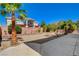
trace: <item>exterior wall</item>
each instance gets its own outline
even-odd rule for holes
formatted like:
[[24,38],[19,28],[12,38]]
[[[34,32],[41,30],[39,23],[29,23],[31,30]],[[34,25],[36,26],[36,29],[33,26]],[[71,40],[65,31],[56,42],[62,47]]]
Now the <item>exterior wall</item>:
[[[22,27],[22,35],[34,34],[37,33],[37,32],[39,28],[33,28],[29,27],[31,28],[26,27]],[[6,26],[4,27],[2,27],[2,36],[8,36],[9,35],[8,31],[8,27]],[[6,32],[5,33],[5,31],[6,31]]]
[[4,27],[2,27],[2,36],[4,36],[8,35],[8,27],[6,26]]
[[22,27],[22,34],[24,35],[29,34],[33,34],[37,33],[37,32],[39,28],[33,28],[29,27],[25,28],[27,27]]

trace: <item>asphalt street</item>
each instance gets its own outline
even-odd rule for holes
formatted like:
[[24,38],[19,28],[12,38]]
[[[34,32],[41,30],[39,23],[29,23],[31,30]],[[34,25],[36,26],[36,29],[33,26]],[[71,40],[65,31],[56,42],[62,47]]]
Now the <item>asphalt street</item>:
[[57,38],[51,37],[40,40],[38,40],[30,42],[25,42],[25,44],[26,44],[39,53],[44,56],[79,56],[79,34],[67,34],[69,35],[65,35]]

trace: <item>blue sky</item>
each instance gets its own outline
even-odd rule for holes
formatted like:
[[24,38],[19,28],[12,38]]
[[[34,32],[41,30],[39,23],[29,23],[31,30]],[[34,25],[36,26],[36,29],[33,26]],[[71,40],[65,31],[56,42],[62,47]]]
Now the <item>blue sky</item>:
[[[27,14],[28,17],[31,18],[35,19],[39,24],[42,20],[45,20],[47,24],[57,22],[63,20],[73,19],[71,20],[74,21],[75,21],[79,19],[79,4],[75,3],[69,4],[71,3],[67,4],[69,3],[29,3],[25,4],[22,4],[21,8],[24,9],[26,9],[28,11]],[[6,24],[5,19],[4,17],[0,16],[0,20],[2,23],[2,25],[5,25]]]

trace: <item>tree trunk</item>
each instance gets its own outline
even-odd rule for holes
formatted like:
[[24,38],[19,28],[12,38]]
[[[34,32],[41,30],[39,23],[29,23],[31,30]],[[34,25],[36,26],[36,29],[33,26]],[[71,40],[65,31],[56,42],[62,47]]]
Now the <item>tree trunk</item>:
[[12,12],[12,42],[11,40],[12,45],[16,45],[17,41],[16,36],[15,24],[15,15],[13,10]]
[[2,29],[0,25],[0,45],[1,47],[2,39]]

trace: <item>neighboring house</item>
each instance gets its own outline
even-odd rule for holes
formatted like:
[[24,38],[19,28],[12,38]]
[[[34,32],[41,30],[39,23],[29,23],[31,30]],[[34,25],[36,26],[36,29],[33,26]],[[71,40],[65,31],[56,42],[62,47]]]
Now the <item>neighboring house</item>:
[[[31,18],[27,18],[24,20],[22,20],[18,18],[16,18],[16,25],[18,25],[22,27],[22,34],[26,33],[27,35],[27,32],[30,33],[37,31],[39,27],[38,23],[33,19]],[[7,22],[7,26],[9,26],[12,22],[11,21],[11,17],[6,17]]]
[[[24,27],[39,27],[38,23],[33,19],[31,18],[27,18],[24,20],[22,20],[18,18],[16,18],[16,25],[18,25]],[[11,17],[6,17],[7,22],[7,26],[9,26],[12,22],[11,21]]]
[[[16,25],[25,26],[24,20],[23,20],[16,18]],[[7,22],[7,26],[11,25],[12,24],[11,17],[6,17]]]

